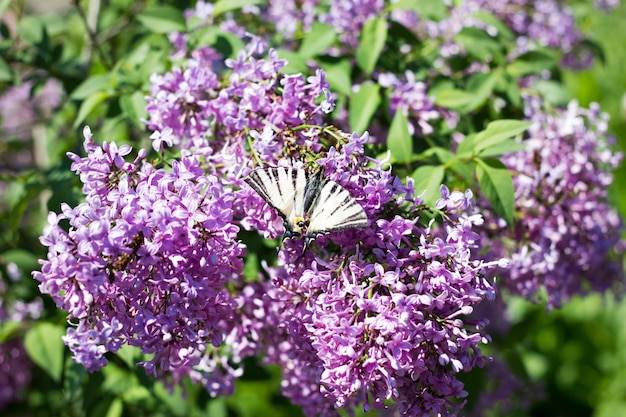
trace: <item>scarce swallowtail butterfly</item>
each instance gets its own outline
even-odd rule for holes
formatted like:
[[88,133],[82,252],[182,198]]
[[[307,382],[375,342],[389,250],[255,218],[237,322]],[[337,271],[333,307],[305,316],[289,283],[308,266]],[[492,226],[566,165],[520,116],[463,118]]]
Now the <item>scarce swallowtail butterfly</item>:
[[348,191],[334,181],[322,178],[321,171],[310,173],[305,170],[285,167],[259,168],[251,172],[244,180],[252,188],[284,219],[285,237],[306,236],[307,246],[310,239],[314,239],[319,235],[351,228],[363,227],[367,225],[368,219],[366,213],[357,201],[350,195]]

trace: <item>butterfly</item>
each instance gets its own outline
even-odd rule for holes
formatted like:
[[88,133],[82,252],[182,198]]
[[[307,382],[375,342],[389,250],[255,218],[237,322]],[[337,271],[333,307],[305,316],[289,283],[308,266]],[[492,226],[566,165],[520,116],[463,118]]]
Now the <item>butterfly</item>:
[[273,207],[284,220],[285,234],[286,238],[306,236],[306,243],[320,235],[352,228],[363,227],[368,224],[368,218],[362,207],[350,194],[347,190],[332,180],[323,179],[321,171],[311,173],[303,169],[284,167],[271,167],[255,169],[243,180],[254,190],[272,207]]

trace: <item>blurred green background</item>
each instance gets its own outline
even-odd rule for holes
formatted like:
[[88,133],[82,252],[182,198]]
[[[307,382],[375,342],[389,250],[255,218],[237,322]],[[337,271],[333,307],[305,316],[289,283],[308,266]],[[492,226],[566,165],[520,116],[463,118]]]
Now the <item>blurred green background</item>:
[[[509,300],[513,327],[505,337],[494,337],[494,350],[505,356],[519,377],[526,380],[535,392],[532,401],[525,410],[478,413],[473,415],[498,416],[603,417],[626,416],[626,302],[609,294],[576,298],[559,310],[546,311],[544,307],[519,300]],[[251,363],[244,377],[238,384],[235,395],[227,399],[210,399],[201,387],[189,386],[186,398],[179,389],[170,394],[161,384],[156,384],[145,376],[143,369],[124,366],[123,362],[113,363],[101,372],[92,375],[75,368],[66,351],[64,361],[80,378],[56,380],[49,375],[44,361],[36,365],[32,385],[23,404],[16,405],[4,411],[7,416],[83,415],[83,402],[100,400],[99,406],[91,410],[91,415],[106,416],[131,415],[135,416],[204,415],[214,417],[231,416],[297,416],[300,412],[279,395],[279,369],[262,370]],[[573,96],[584,106],[596,101],[611,115],[610,130],[616,135],[620,150],[626,151],[626,3],[608,13],[590,10],[589,4],[573,4],[582,31],[602,46],[606,55],[588,70],[563,72],[563,81]],[[611,196],[622,216],[626,218],[626,163],[616,173]],[[20,237],[21,245],[37,245],[35,238],[46,216],[34,219],[29,228],[33,235]],[[471,399],[482,390],[480,370],[466,377]],[[65,163],[64,170],[49,176],[63,183],[73,176]],[[26,185],[20,192],[29,192],[33,200],[38,198],[39,188]],[[71,201],[77,196],[56,194],[54,205],[61,201]],[[23,295],[31,297],[37,292],[33,281]],[[46,318],[64,326],[64,315]],[[25,258],[21,266],[35,268],[32,258]],[[127,6],[125,1],[112,1],[111,8]],[[119,127],[103,126],[102,130],[119,131]],[[44,257],[43,247],[33,251]],[[4,218],[0,224],[10,227]],[[46,128],[55,130],[54,122]],[[51,311],[50,300],[46,300]],[[80,23],[72,20],[71,25]]]

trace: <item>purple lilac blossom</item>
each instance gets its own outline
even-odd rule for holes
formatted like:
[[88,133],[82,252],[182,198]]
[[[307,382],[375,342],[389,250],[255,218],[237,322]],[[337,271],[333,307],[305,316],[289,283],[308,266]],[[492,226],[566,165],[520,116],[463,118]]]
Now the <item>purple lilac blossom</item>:
[[[233,70],[225,84],[210,64],[192,58],[188,68],[175,68],[169,75],[152,77],[157,84],[149,102],[155,150],[170,144],[183,148],[181,159],[172,161],[170,170],[158,169],[145,161],[145,150],[129,163],[130,147],[93,143],[89,130],[85,131],[86,159],[72,154],[73,168],[80,176],[87,201],[74,208],[63,205],[61,215],[51,213],[42,241],[50,253],[36,274],[42,292],[51,294],[59,306],[68,311],[73,326],[64,337],[76,360],[92,371],[106,364],[105,354],[127,343],[157,356],[142,364],[153,374],[167,373],[177,382],[184,376],[204,385],[212,396],[231,393],[241,359],[265,353],[263,361],[283,367],[282,392],[309,415],[338,415],[337,407],[384,408],[389,400],[404,414],[436,413],[452,416],[462,405],[466,393],[456,375],[487,362],[479,347],[489,339],[481,330],[485,323],[467,318],[477,304],[495,292],[485,273],[499,262],[484,263],[472,257],[479,236],[470,230],[481,223],[481,216],[462,214],[462,207],[470,208],[471,193],[463,194],[460,205],[442,208],[446,222],[440,227],[418,225],[421,203],[410,181],[405,185],[385,167],[386,162],[366,158],[364,147],[370,135],[348,135],[321,123],[323,115],[334,107],[323,70],[311,76],[277,74],[283,63],[272,50],[267,60],[253,58],[266,47],[255,38],[246,51],[226,63]],[[271,279],[245,285],[242,276],[243,247],[237,240],[237,218],[241,227],[274,238],[284,232],[280,216],[241,180],[253,163],[305,167],[313,162],[357,199],[370,218],[370,226],[318,237],[314,249],[303,251],[303,240],[286,240],[278,254],[279,265],[264,268]],[[70,225],[68,233],[58,225],[61,221]],[[224,291],[227,283],[234,294]]]
[[[39,124],[43,124],[51,118],[53,110],[60,105],[63,93],[60,83],[55,79],[49,78],[41,88],[35,88],[32,81],[27,81],[18,86],[8,88],[0,97],[0,171],[4,174],[30,168],[35,165],[34,153],[32,148],[33,128]],[[8,184],[0,180],[0,195],[4,194]],[[6,203],[0,199],[0,208]]]
[[[463,384],[456,379],[456,374],[484,364],[488,359],[481,354],[479,345],[489,340],[479,329],[483,324],[466,318],[484,298],[492,298],[494,289],[483,273],[498,263],[482,263],[470,256],[479,236],[466,230],[474,223],[480,223],[480,216],[466,217],[460,213],[458,204],[452,211],[447,209],[449,222],[440,229],[419,227],[413,210],[421,204],[410,182],[406,185],[382,167],[385,163],[365,158],[363,146],[369,141],[368,135],[352,134],[341,147],[332,147],[317,162],[324,170],[326,176],[344,186],[359,202],[372,220],[368,227],[332,234],[332,243],[327,235],[318,237],[315,244],[318,250],[303,251],[303,241],[294,239],[286,240],[279,254],[279,267],[265,266],[270,279],[263,291],[250,290],[247,305],[252,306],[245,316],[246,332],[251,339],[245,346],[253,351],[262,344],[267,347],[264,362],[281,365],[283,372],[282,392],[309,415],[337,416],[337,408],[362,406],[364,410],[386,407],[386,402],[393,401],[397,410],[408,415],[432,413],[451,416],[462,403],[450,403],[464,397]],[[259,233],[274,235],[274,224],[258,222]],[[254,213],[258,217],[273,219],[273,209],[259,202],[255,205],[270,214]],[[406,211],[399,209],[402,203],[411,205]],[[247,191],[243,190],[239,194],[249,199]],[[376,165],[366,169],[368,162]]]
[[595,0],[594,3],[595,7],[605,12],[609,12],[620,4],[620,0]]
[[31,129],[36,122],[44,120],[50,117],[54,109],[60,105],[63,93],[60,83],[53,78],[49,78],[40,90],[36,91],[33,95],[33,83],[30,81],[25,82],[18,86],[11,87],[0,96],[0,116],[2,129],[4,133],[3,137],[16,137],[22,139],[26,139],[31,137]]
[[330,26],[338,35],[343,46],[354,50],[358,45],[361,30],[366,22],[371,19],[381,15],[385,5],[383,0],[330,0],[328,6],[328,11],[319,15],[317,20]]
[[[593,103],[589,109],[582,108],[573,100],[566,109],[545,110],[541,98],[528,96],[524,98],[526,119],[535,123],[529,129],[525,149],[502,157],[502,161],[511,170],[515,187],[516,221],[513,230],[507,228],[503,221],[485,210],[486,221],[482,229],[496,257],[509,257],[511,262],[510,268],[502,272],[500,284],[513,293],[534,299],[542,290],[546,292],[548,307],[558,307],[574,295],[594,291],[601,292],[624,283],[620,259],[625,243],[619,238],[624,227],[616,211],[609,205],[607,191],[613,179],[611,171],[617,167],[622,155],[611,150],[612,138],[608,136],[608,116]],[[483,200],[479,204],[487,208]]]
[[[416,80],[414,74],[410,71],[406,71],[403,77],[398,77],[393,74],[388,73],[379,75],[379,83],[384,87],[388,88],[390,92],[389,99],[389,106],[392,114],[399,110],[405,112],[410,122],[409,125],[411,135],[429,135],[433,133],[434,129],[431,124],[433,120],[437,120],[442,118],[443,114],[451,116],[451,113],[434,105],[434,98],[429,96],[427,91],[428,85],[424,82]],[[455,124],[451,117],[449,117],[451,124]]]
[[[58,307],[67,311],[71,326],[64,339],[77,361],[93,372],[106,364],[105,352],[117,352],[122,344],[139,346],[143,353],[155,355],[143,364],[153,374],[199,365],[207,344],[220,346],[236,305],[224,287],[232,277],[241,273],[244,248],[237,240],[238,227],[232,223],[232,191],[224,188],[216,177],[205,174],[197,156],[187,155],[171,163],[171,171],[154,167],[145,160],[144,150],[131,162],[125,160],[132,150],[126,144],[118,148],[114,143],[95,144],[87,127],[84,145],[88,157],[67,154],[73,161],[72,167],[83,183],[85,202],[73,207],[63,203],[61,214],[51,213],[41,241],[48,249],[48,259],[41,262],[42,270],[32,275],[40,282],[41,292],[52,296]],[[69,230],[64,230],[62,223],[69,223]]]
[[[476,16],[476,12],[488,12],[503,21],[516,37],[516,49],[510,55],[510,60],[530,50],[540,47],[558,48],[564,53],[563,64],[575,68],[586,68],[592,63],[593,53],[581,47],[582,35],[576,27],[573,11],[565,3],[555,0],[510,0],[506,1],[468,0],[450,8],[448,17],[438,21],[421,19],[414,11],[394,10],[392,18],[413,30],[423,39],[438,38],[441,45],[439,49],[441,57],[446,58],[464,54],[463,47],[453,39],[464,27],[476,27],[485,30],[490,36],[498,35],[498,29]],[[483,70],[484,66],[474,66],[473,71]],[[441,70],[447,69],[441,60]]]
[[[174,145],[187,149],[194,154],[208,157],[217,165],[225,159],[229,159],[226,169],[244,165],[247,160],[244,150],[247,129],[263,133],[269,142],[255,148],[258,158],[267,163],[276,162],[285,142],[280,137],[272,142],[270,129],[277,130],[308,124],[320,125],[324,114],[331,110],[333,106],[324,72],[318,69],[315,76],[305,78],[299,74],[293,75],[279,74],[278,70],[286,64],[273,49],[269,51],[267,60],[254,58],[257,54],[265,51],[266,44],[258,38],[253,38],[246,51],[241,51],[236,60],[226,59],[226,66],[232,70],[227,78],[213,71],[212,63],[190,58],[187,68],[176,67],[168,74],[151,76],[153,84],[147,107],[150,117],[146,123],[150,129],[158,131],[172,130]],[[309,140],[306,131],[293,132],[295,142],[302,144]]]
[[[23,346],[23,340],[17,334],[13,338],[7,338],[0,343],[0,412],[9,404],[18,399],[20,391],[31,381],[31,369],[33,365]],[[4,277],[0,273],[0,327],[4,327],[7,322],[22,323],[27,320],[36,320],[40,317],[43,307],[42,299],[38,298],[28,302],[20,299],[15,299],[9,296],[9,285],[4,281]],[[20,280],[23,274],[15,264],[9,263],[6,266],[8,278],[13,282]]]
[[521,379],[512,374],[507,364],[499,360],[495,359],[485,369],[487,384],[486,389],[480,393],[471,410],[467,410],[467,417],[481,417],[487,415],[513,415],[522,411],[528,411],[533,402],[544,400],[546,395],[546,387],[540,382],[534,383],[530,387],[528,382]]
[[2,411],[8,404],[17,400],[21,390],[28,385],[32,377],[30,370],[32,364],[25,350],[21,339],[12,339],[0,343],[0,411]]
[[298,30],[309,32],[317,17],[317,7],[321,0],[269,0],[267,10],[263,13],[264,21],[272,22],[275,28],[276,32],[288,39],[293,39]]

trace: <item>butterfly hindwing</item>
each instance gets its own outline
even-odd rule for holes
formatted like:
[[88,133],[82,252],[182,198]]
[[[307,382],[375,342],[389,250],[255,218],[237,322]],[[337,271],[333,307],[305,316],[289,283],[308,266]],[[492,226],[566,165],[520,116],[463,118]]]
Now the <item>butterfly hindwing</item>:
[[310,221],[307,230],[307,235],[313,235],[321,233],[328,233],[353,228],[366,226],[368,222],[367,215],[361,206],[350,194],[347,190],[335,182],[328,179],[324,184],[321,189],[315,205],[310,214]]

